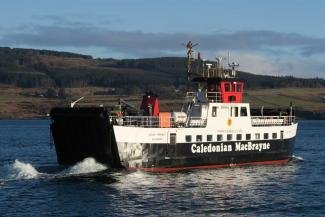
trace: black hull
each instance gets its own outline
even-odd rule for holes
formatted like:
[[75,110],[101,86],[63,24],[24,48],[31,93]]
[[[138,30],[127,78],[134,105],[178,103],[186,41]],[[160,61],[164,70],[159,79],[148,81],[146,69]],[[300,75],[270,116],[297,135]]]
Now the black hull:
[[[140,165],[133,166],[125,164],[126,167],[137,168],[152,171],[169,171],[196,168],[215,168],[227,166],[258,164],[284,163],[292,157],[295,139],[296,138],[290,139],[264,140],[250,141],[255,144],[265,144],[265,147],[269,147],[269,149],[247,150],[249,149],[246,144],[247,151],[245,148],[245,144],[249,143],[249,141],[241,141],[242,147],[244,149],[236,149],[236,142],[210,143],[189,144],[188,143],[172,145],[160,144],[143,144],[143,152],[148,153],[148,158]],[[202,150],[200,153],[192,153],[192,146]],[[212,148],[214,146],[225,147],[224,149],[218,150],[219,152]]]
[[[119,168],[123,167],[131,169],[141,169],[149,171],[172,171],[184,169],[201,168],[213,168],[236,165],[281,163],[286,161],[291,158],[294,146],[294,138],[288,139],[265,140],[251,141],[253,143],[260,144],[264,144],[266,148],[249,150],[248,144],[245,151],[245,145],[250,141],[239,141],[244,145],[242,150],[236,150],[236,141],[219,143],[200,143],[196,144],[188,143],[177,143],[176,145],[164,144],[142,144],[142,153],[146,153],[147,158],[136,164],[130,165],[131,159],[121,159],[118,153],[118,149],[112,125],[109,120],[110,119],[108,111],[104,108],[53,108],[50,115],[52,120],[51,130],[59,164],[64,165],[71,165],[81,161],[88,157],[93,157],[99,162],[109,165],[112,168]],[[219,151],[215,148],[219,145]]]

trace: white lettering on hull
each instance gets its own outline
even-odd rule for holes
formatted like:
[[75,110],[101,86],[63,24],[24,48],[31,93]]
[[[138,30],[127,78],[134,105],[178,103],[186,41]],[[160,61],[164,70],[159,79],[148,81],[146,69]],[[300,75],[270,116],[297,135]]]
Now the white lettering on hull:
[[204,153],[221,152],[231,152],[232,150],[232,145],[225,145],[222,143],[218,145],[213,145],[210,143],[209,145],[199,144],[201,145],[193,144],[192,144],[191,148],[191,152],[194,153]]
[[[229,152],[233,151],[232,145],[230,144],[226,145],[222,143],[217,145],[214,145],[210,143],[211,144],[205,145],[207,144],[192,144],[191,147],[191,152],[194,153],[205,153],[224,152]],[[237,152],[240,151],[257,151],[261,152],[263,150],[270,150],[270,143],[265,142],[263,143],[255,143],[249,142],[245,143],[237,142],[235,144],[235,150],[233,150]]]
[[237,142],[235,144],[235,151],[256,151],[269,150],[270,148],[270,143],[265,142],[263,143],[255,143],[249,142],[245,143]]

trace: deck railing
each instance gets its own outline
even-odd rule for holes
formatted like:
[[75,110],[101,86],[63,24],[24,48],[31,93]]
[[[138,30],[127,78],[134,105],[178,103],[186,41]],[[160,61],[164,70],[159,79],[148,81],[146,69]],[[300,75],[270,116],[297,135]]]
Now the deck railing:
[[172,117],[169,118],[156,116],[126,116],[122,118],[116,118],[116,124],[119,125],[135,127],[157,128],[161,127],[165,128],[188,127],[205,127],[207,123],[207,119],[203,119],[199,117],[190,117],[186,123],[179,123],[175,122],[174,118]]
[[157,116],[127,116],[123,117],[123,120],[120,125],[128,126],[141,127],[147,127],[152,128],[159,127],[159,117]]
[[207,98],[209,102],[220,102],[222,101],[221,92],[207,92]]
[[286,126],[291,125],[296,122],[295,117],[296,116],[251,116],[251,120],[252,126]]
[[207,119],[203,119],[200,117],[190,117],[188,121],[188,126],[191,127],[205,127],[207,123]]
[[[221,92],[206,92],[205,95],[206,99],[210,102],[221,102],[222,100],[222,96]],[[186,97],[187,101],[191,101],[197,96],[197,92],[187,92]]]

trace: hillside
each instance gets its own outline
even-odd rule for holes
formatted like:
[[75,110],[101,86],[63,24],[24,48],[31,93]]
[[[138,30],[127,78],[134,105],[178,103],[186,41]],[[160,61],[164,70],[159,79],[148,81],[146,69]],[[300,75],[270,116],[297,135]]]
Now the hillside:
[[[44,117],[49,111],[51,107],[58,105],[65,105],[81,96],[87,96],[82,103],[86,105],[114,105],[119,97],[127,99],[137,105],[144,91],[151,90],[157,93],[162,101],[162,106],[167,110],[179,107],[186,85],[185,58],[168,57],[143,59],[126,59],[122,60],[112,59],[94,59],[90,56],[65,52],[50,51],[46,50],[0,48],[0,118],[25,118]],[[325,104],[322,99],[325,95],[325,79],[305,79],[290,77],[280,77],[257,75],[246,72],[239,72],[239,77],[247,82],[245,99],[250,101],[254,105],[258,106],[287,107],[291,100],[298,110],[298,115],[305,118],[320,118],[325,119]]]
[[[90,56],[65,52],[49,51],[45,50],[23,49],[0,48],[0,83],[12,85],[19,87],[31,88],[44,87],[79,87],[94,86],[115,88],[121,93],[130,93],[138,90],[142,91],[150,89],[155,89],[167,86],[169,90],[180,89],[184,88],[186,81],[186,58],[169,57],[142,59],[125,59],[121,60],[113,59],[94,59]],[[245,72],[239,72],[239,78],[245,80],[249,89],[289,87],[325,87],[325,79],[301,79],[288,76],[284,77],[280,77],[257,75]]]

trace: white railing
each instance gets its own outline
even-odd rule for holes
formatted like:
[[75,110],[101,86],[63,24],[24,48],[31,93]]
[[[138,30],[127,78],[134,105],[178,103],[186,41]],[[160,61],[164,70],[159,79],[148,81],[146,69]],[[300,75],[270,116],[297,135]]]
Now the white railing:
[[203,119],[200,117],[190,117],[188,121],[188,126],[191,127],[205,127],[207,123],[207,119]]
[[183,123],[177,123],[173,117],[169,117],[149,116],[123,116],[125,117],[115,118],[115,123],[118,125],[128,126],[135,127],[159,128],[167,128],[188,127],[205,127],[207,123],[207,119],[203,119],[199,117],[192,117],[188,119],[187,124]]
[[[206,92],[205,95],[206,99],[210,102],[221,102],[222,100],[222,96],[221,92]],[[191,101],[197,96],[197,92],[188,92],[187,91],[186,96],[187,101]]]
[[209,102],[220,102],[222,101],[221,92],[207,92],[207,98]]
[[251,116],[251,120],[252,126],[286,126],[291,125],[296,122],[295,117],[296,116]]
[[[153,127],[151,128],[159,127],[159,117],[157,116],[124,116],[123,119],[122,124],[125,126],[143,127]],[[171,117],[170,119],[172,119]]]

